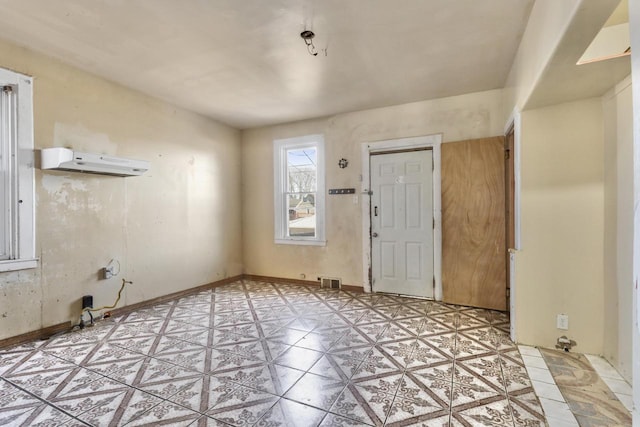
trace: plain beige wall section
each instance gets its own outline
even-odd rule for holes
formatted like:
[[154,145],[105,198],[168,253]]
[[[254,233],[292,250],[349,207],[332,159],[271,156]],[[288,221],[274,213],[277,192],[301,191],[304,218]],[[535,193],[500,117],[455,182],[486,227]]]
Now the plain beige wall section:
[[[553,348],[559,336],[566,335],[577,342],[576,352],[601,354],[603,343],[603,250],[604,194],[603,171],[603,119],[601,98],[595,98],[522,112],[521,118],[521,251],[516,254],[516,337],[519,342]],[[569,314],[570,328],[567,332],[556,329],[556,316],[560,313]]]
[[629,231],[633,230],[633,120],[631,79],[627,78],[603,97],[604,131],[604,183],[605,187],[604,248],[604,337],[603,354],[630,384],[632,379],[632,330],[633,286],[633,234]]
[[508,120],[514,109],[521,110],[534,89],[544,71],[546,66],[563,37],[578,7],[583,0],[536,0],[531,11],[528,22],[505,85],[504,94],[504,121]]
[[634,187],[633,258],[633,281],[634,285],[633,296],[633,320],[632,324],[633,358],[633,381],[632,385],[634,405],[633,414],[633,427],[640,427],[640,291],[637,286],[640,279],[640,208],[639,210],[640,200],[640,85],[636,82],[640,82],[640,1],[629,1],[629,16],[632,51],[632,78],[636,83],[632,88],[634,113],[633,128],[634,139],[633,150],[634,178],[633,183]]
[[[361,186],[361,143],[382,140],[442,133],[444,142],[502,135],[502,90],[484,92],[337,115],[327,118],[246,130],[242,134],[243,196],[243,228],[245,273],[251,274],[298,279],[315,280],[319,276],[340,277],[345,284],[363,286],[362,218],[361,207],[363,196],[359,194]],[[290,245],[275,245],[274,240],[273,156],[273,140],[320,133],[324,134],[326,155],[326,188],[356,188],[359,202],[355,204],[353,195],[326,196],[326,231],[327,245],[323,247]],[[347,169],[340,169],[337,162],[342,158],[349,160]]]
[[[113,304],[122,277],[135,282],[125,290],[123,306],[242,273],[240,157],[241,152],[239,131],[104,80],[25,49],[0,41],[0,66],[34,76],[34,120],[36,149],[54,146],[69,146],[80,151],[100,152],[151,161],[151,171],[142,177],[125,178],[36,170],[36,234],[38,255],[42,261],[37,269],[0,274],[0,339],[70,320],[77,323],[82,295],[93,294],[95,305]],[[98,272],[113,257],[121,262],[121,275],[109,280],[98,280]]]

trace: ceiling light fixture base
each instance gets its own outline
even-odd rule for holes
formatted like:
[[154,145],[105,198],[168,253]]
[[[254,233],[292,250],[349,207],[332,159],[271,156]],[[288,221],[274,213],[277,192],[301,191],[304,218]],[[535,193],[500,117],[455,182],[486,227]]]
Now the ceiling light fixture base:
[[315,36],[314,32],[309,30],[306,30],[302,32],[301,31],[300,36],[304,41],[307,47],[309,54],[313,56],[317,56],[318,53],[314,45],[312,40]]

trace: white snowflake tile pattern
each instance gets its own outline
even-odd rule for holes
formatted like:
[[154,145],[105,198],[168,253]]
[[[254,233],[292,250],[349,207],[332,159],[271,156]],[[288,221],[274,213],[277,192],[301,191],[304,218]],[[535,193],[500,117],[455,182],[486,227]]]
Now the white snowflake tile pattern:
[[508,318],[502,313],[389,295],[366,294],[289,284],[242,280],[99,322],[95,326],[63,334],[43,343],[32,343],[0,351],[0,425],[23,426],[41,425],[94,426],[112,425],[239,426],[380,426],[385,425],[466,426],[473,425],[544,426],[546,421],[516,346],[507,338]]

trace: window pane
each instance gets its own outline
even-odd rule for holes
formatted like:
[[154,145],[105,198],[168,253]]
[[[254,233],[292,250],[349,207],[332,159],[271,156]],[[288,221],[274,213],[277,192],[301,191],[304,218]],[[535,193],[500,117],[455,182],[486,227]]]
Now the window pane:
[[295,194],[288,194],[288,236],[293,237],[315,237],[316,231],[315,193],[297,193]]
[[317,182],[317,153],[316,148],[311,148],[287,150],[287,192],[294,193],[315,192]]

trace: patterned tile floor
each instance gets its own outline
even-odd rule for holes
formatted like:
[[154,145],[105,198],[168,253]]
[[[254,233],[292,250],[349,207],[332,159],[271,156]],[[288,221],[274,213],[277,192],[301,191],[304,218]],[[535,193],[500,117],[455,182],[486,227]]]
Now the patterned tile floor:
[[503,313],[380,294],[363,294],[292,285],[242,281],[100,322],[93,327],[0,352],[0,425],[77,425],[116,426],[160,425],[357,426],[371,425],[476,426],[528,426],[545,425],[542,409],[534,392],[517,348],[508,338],[508,317]]
[[[581,354],[545,349],[539,350],[545,360],[554,379],[560,391],[580,426],[586,427],[621,426],[632,426],[631,416],[628,410],[605,382],[598,374],[586,356]],[[625,386],[629,387],[624,381],[620,380]]]

